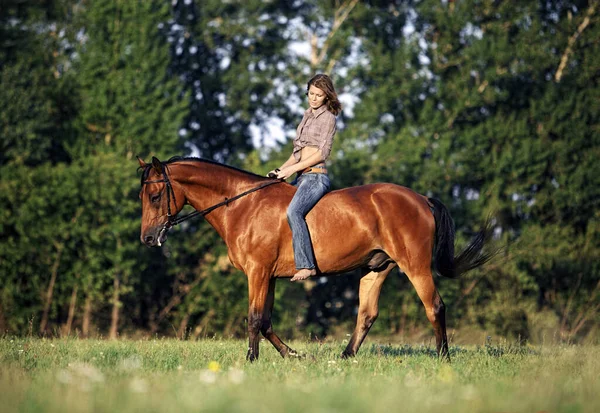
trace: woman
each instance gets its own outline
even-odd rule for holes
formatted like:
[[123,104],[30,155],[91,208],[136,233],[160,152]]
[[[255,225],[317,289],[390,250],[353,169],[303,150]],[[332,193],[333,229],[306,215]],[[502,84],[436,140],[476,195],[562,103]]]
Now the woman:
[[293,184],[297,186],[297,190],[287,210],[287,218],[291,229],[296,272],[291,281],[303,280],[316,274],[316,266],[310,237],[305,217],[321,197],[329,191],[330,185],[325,163],[330,154],[334,136],[336,132],[336,116],[341,112],[341,106],[331,80],[327,75],[318,74],[308,81],[307,90],[309,108],[304,112],[304,116],[297,129],[294,141],[293,152],[289,159],[279,168],[269,172],[268,176],[275,176],[280,179],[285,179],[297,173],[297,179]]

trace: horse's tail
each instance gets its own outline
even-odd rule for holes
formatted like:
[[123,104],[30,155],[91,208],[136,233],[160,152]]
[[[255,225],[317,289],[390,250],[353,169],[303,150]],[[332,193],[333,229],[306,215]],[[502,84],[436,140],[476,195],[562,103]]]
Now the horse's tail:
[[433,207],[433,211],[435,222],[435,238],[434,255],[432,265],[432,270],[442,276],[450,278],[456,278],[466,272],[482,265],[488,261],[496,255],[498,251],[483,252],[483,247],[493,234],[493,230],[490,218],[487,219],[481,231],[476,234],[462,251],[456,257],[454,254],[454,248],[455,234],[454,223],[446,206],[440,201],[434,198],[428,198],[428,200]]

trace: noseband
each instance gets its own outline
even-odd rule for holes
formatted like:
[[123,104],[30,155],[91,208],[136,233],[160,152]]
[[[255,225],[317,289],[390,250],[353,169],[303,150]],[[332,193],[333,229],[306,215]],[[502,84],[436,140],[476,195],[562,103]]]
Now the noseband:
[[170,228],[198,215],[204,216],[216,209],[222,206],[226,205],[253,192],[257,191],[271,185],[284,182],[283,178],[269,181],[249,190],[230,198],[225,198],[225,200],[201,211],[195,211],[181,217],[174,216],[171,211],[171,197],[176,206],[177,206],[175,194],[168,175],[166,166],[163,166],[162,179],[147,181],[143,181],[141,185],[155,183],[165,183],[167,196],[167,220],[160,232],[168,231]]

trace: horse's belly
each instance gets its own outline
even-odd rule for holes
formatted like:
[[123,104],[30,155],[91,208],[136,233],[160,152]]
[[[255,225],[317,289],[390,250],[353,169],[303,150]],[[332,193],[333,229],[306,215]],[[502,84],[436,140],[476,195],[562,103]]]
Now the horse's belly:
[[372,215],[368,216],[353,214],[349,211],[333,213],[328,216],[308,216],[307,219],[317,266],[322,273],[337,273],[352,270],[367,265],[374,251],[381,247],[379,240],[378,226]]

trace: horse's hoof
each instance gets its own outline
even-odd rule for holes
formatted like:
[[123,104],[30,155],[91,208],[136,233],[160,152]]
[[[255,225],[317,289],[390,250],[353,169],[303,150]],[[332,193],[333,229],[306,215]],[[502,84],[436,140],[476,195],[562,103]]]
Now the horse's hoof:
[[290,349],[284,354],[281,355],[285,358],[299,359],[298,360],[302,359],[306,359],[308,357],[304,354],[302,354],[295,351],[295,350]]

